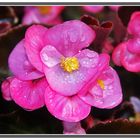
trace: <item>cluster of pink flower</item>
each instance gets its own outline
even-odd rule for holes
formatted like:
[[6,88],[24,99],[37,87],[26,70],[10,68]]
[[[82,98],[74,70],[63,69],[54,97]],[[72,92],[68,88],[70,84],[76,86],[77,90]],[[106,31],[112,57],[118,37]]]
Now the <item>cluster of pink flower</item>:
[[[12,76],[7,78],[2,84],[2,90],[3,98],[8,101],[12,100],[17,104],[26,110],[30,111],[38,109],[46,105],[47,108],[50,113],[57,118],[63,121],[64,128],[64,133],[74,133],[67,131],[74,129],[75,133],[85,133],[81,127],[79,122],[88,116],[92,106],[99,108],[103,108],[110,109],[118,105],[122,100],[122,91],[119,78],[117,74],[113,68],[109,66],[110,56],[106,53],[99,54],[96,52],[87,48],[95,40],[96,34],[94,30],[83,22],[79,20],[72,20],[61,23],[62,21],[60,15],[65,6],[34,6],[34,7],[25,7],[25,14],[23,20],[23,24],[42,23],[53,25],[59,24],[51,28],[47,28],[41,25],[33,25],[26,30],[25,36],[16,46],[11,53],[8,60],[10,69],[13,74]],[[135,72],[140,71],[139,42],[139,26],[140,13],[138,11],[132,15],[128,28],[128,32],[134,37],[116,47],[113,53],[113,59],[116,65],[123,66],[128,70]],[[104,6],[84,6],[82,8],[89,12],[96,13],[103,10]],[[117,10],[120,6],[110,6],[111,9]],[[106,46],[108,47],[109,42]]]
[[113,52],[112,57],[113,60],[116,65],[121,66],[122,66],[127,70],[131,72],[140,72],[140,12],[134,12],[131,17],[127,28],[127,31],[130,37],[129,39],[123,42],[116,47]]
[[9,57],[9,65],[11,72],[12,70],[13,75],[3,82],[2,87],[3,97],[7,100],[13,100],[20,106],[27,110],[34,110],[44,106],[45,105],[51,114],[57,118],[64,121],[69,122],[78,122],[88,116],[90,112],[92,106],[100,108],[112,108],[118,105],[122,100],[122,93],[119,79],[117,74],[114,69],[109,66],[109,55],[104,53],[100,54],[96,52],[86,49],[94,40],[96,35],[93,29],[84,23],[78,20],[71,20],[55,26],[51,28],[47,29],[46,27],[39,25],[33,25],[27,29],[25,34],[25,38],[19,42],[11,53]]

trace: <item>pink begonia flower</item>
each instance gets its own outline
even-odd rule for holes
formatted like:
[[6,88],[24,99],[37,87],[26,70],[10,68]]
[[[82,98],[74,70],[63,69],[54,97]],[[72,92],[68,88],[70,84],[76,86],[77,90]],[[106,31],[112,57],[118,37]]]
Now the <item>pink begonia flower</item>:
[[[102,11],[103,11],[104,7],[105,6],[83,6],[83,8],[87,11],[91,13],[98,13]],[[114,11],[118,11],[118,8],[121,6],[109,6],[110,9]]]
[[[88,49],[87,48],[94,40],[96,36],[94,30],[84,23],[78,20],[71,20],[55,26],[48,29],[40,25],[34,25],[28,28],[25,34],[25,38],[19,42],[15,48],[10,55],[9,60],[9,65],[12,72],[14,76],[8,87],[10,92],[11,97],[16,103],[22,107],[27,110],[33,110],[37,109],[41,107],[45,104],[50,113],[57,118],[64,121],[64,134],[72,134],[71,129],[75,128],[75,133],[85,133],[85,132],[78,122],[85,118],[89,115],[92,106],[103,108],[112,108],[116,106],[121,102],[122,98],[122,93],[119,79],[116,72],[109,66],[109,55],[105,54],[99,54],[95,52]],[[16,57],[21,57],[17,60]]]
[[132,15],[127,28],[128,32],[128,33],[132,35],[132,38],[127,40],[128,41],[123,42],[116,47],[113,52],[112,57],[113,60],[116,65],[121,66],[122,66],[129,71],[134,72],[140,72],[140,49],[139,44],[140,46],[140,39],[139,35],[140,29],[140,20],[139,22],[140,16],[140,12],[134,12]]
[[49,25],[53,25],[58,24],[62,22],[62,20],[60,16],[60,13],[63,11],[64,7],[65,6],[29,6],[25,7],[25,15],[24,15],[22,23],[25,24],[39,23],[43,23]]

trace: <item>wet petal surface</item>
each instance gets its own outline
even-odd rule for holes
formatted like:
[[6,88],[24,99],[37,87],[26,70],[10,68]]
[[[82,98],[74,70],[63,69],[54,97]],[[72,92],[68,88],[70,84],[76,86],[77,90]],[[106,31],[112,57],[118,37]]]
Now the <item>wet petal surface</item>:
[[45,91],[48,85],[48,84],[45,78],[37,79],[39,80],[29,81],[22,81],[16,78],[14,78],[11,83],[10,88],[12,98],[18,105],[27,110],[33,110],[43,107],[45,103],[44,96]]
[[28,28],[25,34],[25,45],[26,51],[28,58],[33,66],[40,71],[43,72],[43,65],[40,58],[40,52],[42,49],[42,48],[46,46],[46,44],[44,40],[45,35],[46,37],[47,28],[43,26],[39,25],[32,25],[32,26]]
[[96,67],[97,66],[99,61],[99,57],[97,53],[89,50],[84,50],[80,52],[75,56],[78,60],[80,64],[79,65],[79,69],[74,71],[70,73],[63,70],[63,69],[59,64],[49,69],[45,69],[44,71],[45,71],[46,78],[49,84],[52,89],[58,92],[62,95],[69,96],[76,94],[92,77],[93,76],[95,75],[98,70]]
[[140,54],[132,53],[127,49],[129,48],[127,48],[129,44],[127,45],[122,48],[121,57],[121,62],[122,64],[125,68],[126,69],[129,71],[134,72],[140,72]]
[[56,48],[50,45],[48,45],[42,49],[40,53],[40,55],[41,59],[45,66],[48,66],[46,67],[50,68],[58,64],[59,62],[60,64],[61,59],[63,56],[58,52]]
[[92,41],[94,40],[95,36],[95,32],[88,26],[84,23],[78,20],[71,20],[55,26],[51,28],[47,31],[47,36],[46,34],[45,39],[48,45],[52,45],[53,46],[62,54],[66,57],[67,56],[72,56],[76,54],[80,50],[89,46]]
[[90,109],[91,109],[90,105],[89,105],[84,102],[77,96],[76,95],[74,96],[69,97],[60,95],[60,94],[54,91],[50,88],[49,87],[46,89],[45,96],[45,102],[48,109],[50,113],[56,117],[57,118],[61,120],[63,120],[69,122],[77,122],[83,119],[88,116],[89,112],[90,114]]
[[112,108],[118,105],[122,100],[122,93],[119,78],[116,72],[110,67],[104,71],[99,77],[96,82],[97,83],[93,83],[93,85],[87,94],[83,95],[79,95],[82,100],[91,105],[100,108]]
[[10,69],[14,75],[18,77],[19,79],[24,80],[29,80],[36,79],[40,78],[44,76],[44,74],[40,72],[33,66],[32,65],[28,59],[24,46],[24,40],[23,40],[19,42],[12,52],[9,57],[9,65]]

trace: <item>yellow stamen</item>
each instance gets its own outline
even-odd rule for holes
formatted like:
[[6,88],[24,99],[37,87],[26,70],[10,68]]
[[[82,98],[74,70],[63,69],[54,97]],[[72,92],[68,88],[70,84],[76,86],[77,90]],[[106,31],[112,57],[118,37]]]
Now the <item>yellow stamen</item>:
[[105,87],[104,82],[103,80],[97,80],[97,82],[102,89],[104,90]]
[[42,13],[42,15],[49,14],[51,12],[51,8],[53,7],[49,6],[37,6],[38,9],[41,15]]
[[60,66],[65,70],[63,71],[66,71],[70,73],[73,71],[80,69],[79,68],[79,62],[77,58],[75,57],[68,57],[66,58],[62,58]]

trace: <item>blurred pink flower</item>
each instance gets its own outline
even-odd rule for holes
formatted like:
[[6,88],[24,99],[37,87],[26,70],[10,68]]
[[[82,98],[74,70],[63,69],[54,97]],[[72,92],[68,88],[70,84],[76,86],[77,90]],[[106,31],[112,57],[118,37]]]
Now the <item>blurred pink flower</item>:
[[113,60],[116,65],[121,66],[122,66],[129,71],[134,72],[140,72],[140,46],[139,48],[140,42],[140,19],[139,21],[140,17],[140,12],[134,12],[132,15],[127,28],[128,33],[131,34],[132,38],[127,40],[128,41],[123,42],[116,47],[113,52],[112,57]]
[[101,12],[104,8],[104,6],[83,6],[84,9],[89,12],[93,13],[97,13]]
[[62,20],[60,16],[60,15],[64,8],[64,6],[28,6],[26,7],[25,8],[25,15],[24,15],[22,23],[25,24],[39,23],[43,23],[49,25],[53,25],[58,24],[62,22]]
[[110,9],[114,11],[118,11],[119,7],[122,7],[120,6],[109,6]]
[[[103,10],[105,6],[101,6],[98,5],[94,6],[83,6],[83,8],[87,11],[91,13],[98,13],[102,11]],[[114,11],[117,11],[120,6],[109,6],[110,9]]]
[[[88,116],[90,112],[92,106],[100,108],[112,108],[116,106],[121,102],[122,98],[122,93],[119,79],[117,73],[109,65],[109,55],[105,54],[99,54],[86,48],[93,42],[96,36],[94,30],[84,23],[78,20],[71,20],[55,26],[48,29],[40,25],[34,25],[28,28],[25,34],[25,38],[21,41],[20,41],[12,52],[9,57],[9,66],[14,76],[12,80],[7,86],[9,90],[6,93],[10,94],[12,99],[19,105],[25,109],[30,110],[37,109],[41,107],[45,104],[50,113],[59,119],[68,122],[78,122]],[[80,133],[83,129],[78,129],[76,133]],[[79,128],[81,126],[76,126]]]

